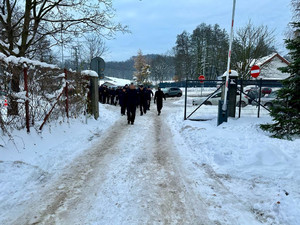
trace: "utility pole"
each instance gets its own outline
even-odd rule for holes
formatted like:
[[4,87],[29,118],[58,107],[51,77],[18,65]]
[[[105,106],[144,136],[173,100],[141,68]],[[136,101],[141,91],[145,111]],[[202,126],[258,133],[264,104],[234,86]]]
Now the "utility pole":
[[227,97],[228,89],[229,73],[230,67],[231,53],[232,49],[233,35],[233,28],[234,24],[235,10],[236,0],[233,0],[233,4],[232,19],[231,27],[230,40],[229,44],[228,59],[227,65],[226,80],[225,86],[224,101],[222,108],[223,111],[226,111],[227,109]]
[[204,42],[203,43],[204,47],[203,54],[203,70],[202,74],[205,75],[205,71],[206,61],[206,51],[207,43],[205,38],[204,37]]

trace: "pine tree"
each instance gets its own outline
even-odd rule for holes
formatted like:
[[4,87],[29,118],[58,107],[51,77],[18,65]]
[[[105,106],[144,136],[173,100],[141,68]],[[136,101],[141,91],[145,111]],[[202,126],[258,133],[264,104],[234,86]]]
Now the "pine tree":
[[287,48],[290,52],[289,55],[291,56],[292,62],[288,66],[284,68],[280,68],[281,72],[286,72],[291,74],[291,76],[283,81],[283,88],[279,90],[276,100],[275,100],[270,114],[273,118],[274,123],[261,125],[261,128],[270,132],[273,134],[272,137],[281,138],[286,138],[291,139],[295,135],[300,135],[300,22],[296,22],[298,23],[293,23],[295,30],[295,37],[292,39],[286,40],[286,44]]

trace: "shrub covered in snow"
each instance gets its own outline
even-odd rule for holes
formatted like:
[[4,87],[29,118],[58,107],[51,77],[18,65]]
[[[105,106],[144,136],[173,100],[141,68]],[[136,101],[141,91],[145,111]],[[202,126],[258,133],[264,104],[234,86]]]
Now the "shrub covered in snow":
[[[1,104],[0,117],[0,125],[2,132],[7,133],[12,129],[21,129],[25,127],[26,123],[26,119],[25,102],[28,101],[29,105],[29,126],[39,129],[41,124],[45,121],[51,121],[67,117],[66,109],[68,105],[68,116],[75,118],[84,113],[87,100],[88,86],[88,82],[87,75],[76,72],[65,71],[57,66],[27,59],[22,57],[18,58],[13,56],[7,57],[0,53],[0,91],[5,94],[8,102],[8,107]],[[28,75],[27,84],[28,82],[28,93],[26,96],[24,73],[25,67]],[[14,82],[18,82],[19,90],[18,92],[12,90],[11,86]],[[12,77],[18,77],[17,81]],[[66,102],[68,97],[68,104]]]

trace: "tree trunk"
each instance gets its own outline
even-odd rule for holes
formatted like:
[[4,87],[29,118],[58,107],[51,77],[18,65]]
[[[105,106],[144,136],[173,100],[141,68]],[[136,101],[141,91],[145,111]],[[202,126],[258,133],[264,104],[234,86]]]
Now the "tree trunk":
[[[20,76],[18,72],[14,72],[13,77],[12,75],[11,85],[11,89],[13,93],[18,93],[20,90],[19,83],[20,85]],[[8,114],[11,115],[18,115],[18,104],[15,98],[11,96],[10,101],[9,107],[8,110]]]

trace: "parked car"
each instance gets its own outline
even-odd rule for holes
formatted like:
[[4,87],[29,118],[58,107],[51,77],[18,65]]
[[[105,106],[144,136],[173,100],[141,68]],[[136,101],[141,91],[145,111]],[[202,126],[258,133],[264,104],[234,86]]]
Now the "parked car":
[[[273,100],[275,100],[277,96],[277,91],[273,91],[273,92],[263,97],[262,96],[260,101],[261,105],[262,105],[268,108],[273,107]],[[254,102],[253,100],[253,105],[258,105],[259,100],[257,97],[256,101],[258,102]]]
[[182,95],[182,90],[179,88],[173,87],[171,88],[162,88],[162,90],[164,93],[166,97],[181,97]]
[[[219,100],[221,100],[221,92],[217,92],[209,99],[203,104],[208,105],[218,105]],[[203,103],[207,97],[199,97],[201,98],[193,99],[192,104],[195,105],[199,105]],[[244,97],[246,96],[242,94],[241,105],[241,107],[245,107],[247,105],[248,101],[248,99]],[[236,105],[239,106],[240,96],[239,92],[238,94],[237,92],[236,99]]]
[[[249,89],[244,92],[248,95],[244,96],[248,99],[248,104],[252,104],[254,102],[252,102],[253,100],[258,98],[259,96],[259,88],[257,87],[253,87]],[[272,88],[266,87],[265,87],[261,89],[261,96],[264,96],[269,94],[272,93]]]
[[247,100],[247,102],[248,104],[252,104],[252,101],[257,98],[259,97],[259,89],[257,88],[252,88],[247,90],[244,92],[248,95],[245,95],[245,97]]
[[261,91],[262,95],[270,94],[272,92],[272,88],[266,87],[264,87],[264,89],[263,87]]

